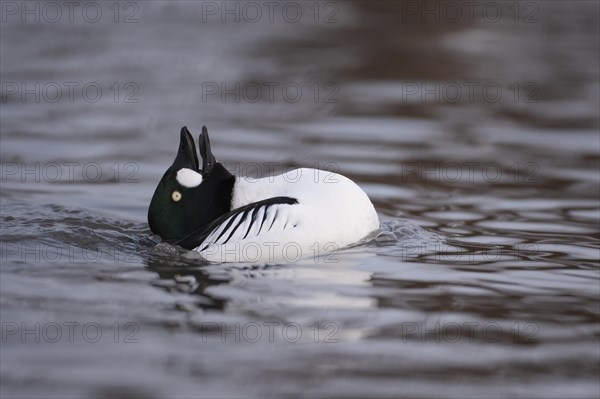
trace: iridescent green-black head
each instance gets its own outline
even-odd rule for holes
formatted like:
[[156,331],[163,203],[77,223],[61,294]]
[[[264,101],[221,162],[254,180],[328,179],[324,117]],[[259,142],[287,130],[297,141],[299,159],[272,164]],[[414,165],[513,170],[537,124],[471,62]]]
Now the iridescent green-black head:
[[181,128],[179,148],[174,162],[167,170],[158,184],[151,201],[148,213],[148,223],[153,233],[157,234],[165,241],[174,242],[203,227],[230,210],[232,191],[235,178],[227,171],[223,165],[216,161],[211,149],[207,128],[204,126],[199,137],[199,148],[202,159],[202,170],[199,164],[198,157],[193,138],[187,127]]

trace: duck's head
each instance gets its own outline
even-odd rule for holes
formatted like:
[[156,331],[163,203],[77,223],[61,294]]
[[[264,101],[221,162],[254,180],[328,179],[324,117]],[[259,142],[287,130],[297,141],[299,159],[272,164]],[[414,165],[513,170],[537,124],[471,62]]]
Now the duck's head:
[[180,240],[194,231],[208,224],[226,212],[230,211],[232,191],[235,179],[233,175],[229,173],[223,165],[216,161],[212,153],[207,128],[204,126],[199,137],[199,148],[202,159],[202,170],[200,167],[194,141],[192,136],[186,127],[181,128],[179,150],[173,164],[168,168],[157,187],[151,201],[148,213],[148,223],[153,233],[157,234],[164,240],[170,242]]

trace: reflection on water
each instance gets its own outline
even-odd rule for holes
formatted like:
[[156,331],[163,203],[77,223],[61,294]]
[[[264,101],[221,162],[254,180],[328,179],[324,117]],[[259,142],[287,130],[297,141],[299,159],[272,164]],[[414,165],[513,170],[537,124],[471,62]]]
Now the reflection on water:
[[[473,20],[422,19],[423,2],[321,2],[315,23],[313,3],[302,3],[303,17],[297,24],[276,16],[274,22],[222,21],[203,2],[136,2],[134,8],[122,8],[116,22],[107,2],[100,21],[23,22],[4,7],[0,41],[2,170],[0,299],[2,328],[1,397],[466,397],[599,397],[599,265],[598,4],[591,2],[566,3],[543,1],[521,4],[517,17],[507,2],[498,22],[476,12]],[[382,230],[337,253],[282,265],[205,264],[151,236],[145,221],[150,195],[175,151],[178,128],[186,124],[195,132],[205,123],[210,127],[216,156],[233,172],[259,175],[297,165],[340,171],[358,181],[371,197],[382,219]],[[99,84],[103,94],[96,102],[78,88],[70,100],[65,83]],[[40,83],[40,99],[20,92],[22,84],[34,88]],[[63,99],[49,102],[54,83],[63,88]],[[120,23],[133,10],[138,23]],[[427,2],[434,12],[442,3]]]

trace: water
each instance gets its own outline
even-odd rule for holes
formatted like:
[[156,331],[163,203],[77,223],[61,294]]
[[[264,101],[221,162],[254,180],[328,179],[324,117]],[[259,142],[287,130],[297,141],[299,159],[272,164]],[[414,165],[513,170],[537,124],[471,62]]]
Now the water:
[[[77,11],[71,24],[64,9],[59,23],[25,21],[5,7],[0,40],[0,68],[2,73],[1,136],[2,187],[1,196],[2,259],[0,289],[2,333],[0,371],[1,397],[599,397],[599,149],[598,3],[538,1],[520,5],[518,17],[506,2],[496,23],[477,12],[474,19],[420,21],[420,2],[322,2],[316,23],[313,3],[302,3],[303,17],[295,24],[276,12],[271,23],[265,13],[258,22],[222,20],[201,2],[139,2],[121,6],[116,24],[113,3],[94,3],[104,11],[98,23],[87,22]],[[382,229],[356,245],[329,256],[313,256],[282,265],[205,264],[149,234],[145,213],[155,186],[176,152],[179,128],[186,124],[197,135],[203,123],[209,126],[215,154],[231,171],[256,175],[268,173],[268,160],[276,170],[298,165],[336,170],[356,180],[370,194],[382,221]],[[37,81],[41,87],[21,99],[21,83],[34,88]],[[55,83],[64,97],[53,103]],[[70,100],[67,82],[78,83]],[[96,101],[93,82],[103,90]],[[122,23],[130,13],[137,23]]]

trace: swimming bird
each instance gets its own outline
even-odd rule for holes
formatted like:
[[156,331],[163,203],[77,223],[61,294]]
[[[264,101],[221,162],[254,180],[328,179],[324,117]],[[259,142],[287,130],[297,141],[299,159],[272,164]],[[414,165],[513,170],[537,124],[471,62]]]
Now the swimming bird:
[[151,230],[165,241],[200,253],[201,257],[212,262],[242,262],[261,263],[294,262],[307,257],[329,254],[358,241],[379,227],[379,220],[374,207],[367,195],[356,183],[342,175],[318,169],[300,168],[275,176],[269,176],[259,179],[251,179],[231,174],[213,155],[207,129],[205,125],[199,137],[199,150],[202,160],[201,169],[193,137],[186,126],[181,129],[179,148],[175,160],[162,177],[153,195],[148,212],[148,222]]

